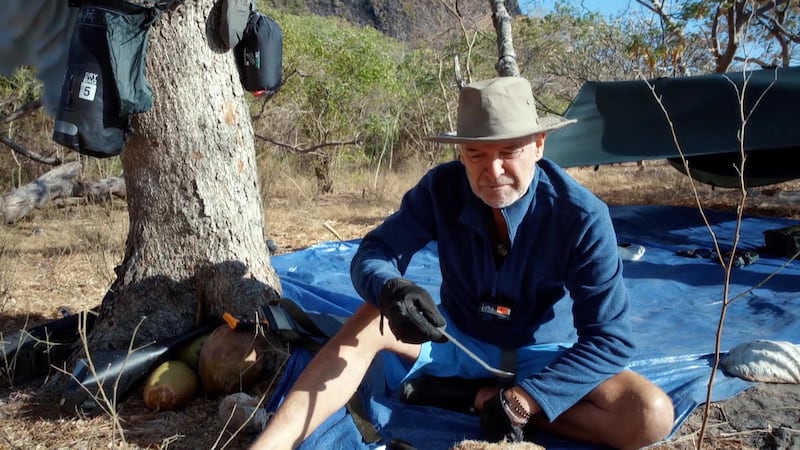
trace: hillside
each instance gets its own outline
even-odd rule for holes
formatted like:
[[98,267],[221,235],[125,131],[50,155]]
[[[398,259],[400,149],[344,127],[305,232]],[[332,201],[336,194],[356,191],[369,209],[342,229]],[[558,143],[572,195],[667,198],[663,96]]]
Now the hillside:
[[[336,16],[344,18],[355,24],[370,26],[392,37],[405,41],[414,42],[433,36],[445,34],[453,28],[458,22],[447,6],[458,3],[458,10],[467,23],[490,17],[490,4],[484,0],[445,0],[441,1],[423,0],[310,0],[306,1],[288,0],[262,0],[266,5],[294,13],[308,12],[323,16]],[[521,15],[521,10],[517,0],[506,0],[506,7],[511,15]]]

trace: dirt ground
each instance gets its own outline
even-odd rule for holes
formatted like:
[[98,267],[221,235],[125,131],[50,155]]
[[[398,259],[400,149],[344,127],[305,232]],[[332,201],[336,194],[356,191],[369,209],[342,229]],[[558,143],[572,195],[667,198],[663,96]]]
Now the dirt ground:
[[[121,260],[127,226],[125,203],[121,201],[101,207],[45,208],[13,226],[0,225],[0,332],[7,334],[24,326],[55,318],[65,307],[75,312],[96,306],[113,279],[113,267]],[[0,389],[0,449],[66,449],[125,448],[190,449],[245,448],[252,437],[234,433],[217,417],[218,399],[197,398],[181,411],[153,412],[145,407],[139,392],[117,405],[116,421],[108,416],[79,417],[59,411],[57,398],[41,390],[42,379],[12,388],[3,383]],[[359,238],[391,212],[399,201],[399,194],[378,196],[356,189],[325,196],[297,198],[274,196],[266,200],[269,237],[277,244],[279,253],[291,252],[322,241]],[[702,448],[712,449],[800,449],[800,385],[759,384],[733,398],[711,405]],[[599,169],[572,169],[572,174],[610,204],[695,204],[687,178],[659,162],[641,168],[634,165],[609,166]],[[745,214],[800,218],[800,182],[794,182],[749,190]],[[672,440],[653,446],[659,450],[696,448],[704,407],[695,410]],[[701,184],[697,192],[706,207],[733,209],[739,194],[734,190],[715,190]]]

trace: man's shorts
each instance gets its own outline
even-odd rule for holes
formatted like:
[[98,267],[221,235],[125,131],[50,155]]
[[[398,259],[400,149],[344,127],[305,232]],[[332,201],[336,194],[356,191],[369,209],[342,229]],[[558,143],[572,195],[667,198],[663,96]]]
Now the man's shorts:
[[[454,344],[450,342],[441,343],[427,342],[422,344],[419,356],[413,363],[391,352],[385,352],[382,356],[386,378],[390,389],[398,389],[404,382],[423,375],[430,375],[440,377],[485,378],[496,377]],[[476,339],[462,332],[448,320],[447,332],[490,365],[496,368],[516,372],[516,379],[522,379],[538,373],[562,354],[572,344],[564,343],[533,344],[516,350],[516,368],[505,368],[501,362],[509,359],[507,355],[503,355],[503,349]]]

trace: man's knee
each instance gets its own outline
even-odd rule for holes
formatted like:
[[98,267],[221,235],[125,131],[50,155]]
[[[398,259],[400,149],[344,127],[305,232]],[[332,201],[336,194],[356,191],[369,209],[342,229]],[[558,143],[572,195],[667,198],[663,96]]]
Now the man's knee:
[[660,388],[639,375],[626,371],[612,381],[607,387],[618,394],[612,404],[617,404],[611,408],[617,417],[615,421],[621,425],[617,429],[617,434],[612,443],[612,447],[623,448],[640,448],[663,440],[671,433],[674,421],[674,408],[670,397]]
[[650,392],[642,401],[642,421],[641,446],[645,446],[663,440],[671,433],[674,423],[674,407],[672,402],[668,395],[658,388],[654,388],[654,392]]

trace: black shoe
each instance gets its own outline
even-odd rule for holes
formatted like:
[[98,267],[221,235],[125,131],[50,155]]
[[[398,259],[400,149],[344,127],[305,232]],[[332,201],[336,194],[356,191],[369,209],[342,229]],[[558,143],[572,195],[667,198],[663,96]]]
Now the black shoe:
[[482,388],[496,385],[496,381],[492,379],[468,379],[457,377],[443,377],[423,376],[403,384],[400,399],[407,404],[436,407],[464,413],[476,413],[474,405],[478,391]]

